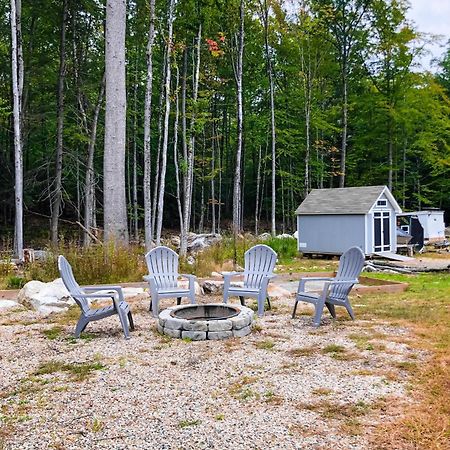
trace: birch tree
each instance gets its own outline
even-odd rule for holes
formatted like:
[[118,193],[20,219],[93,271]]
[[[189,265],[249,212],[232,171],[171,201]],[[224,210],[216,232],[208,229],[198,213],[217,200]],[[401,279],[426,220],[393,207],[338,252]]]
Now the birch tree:
[[66,27],[68,11],[68,0],[64,0],[63,5],[60,38],[59,72],[57,90],[57,120],[56,143],[55,178],[55,184],[53,192],[51,195],[52,202],[51,229],[51,237],[52,243],[55,247],[58,242],[58,232],[59,218],[62,200],[62,181],[63,159],[63,142],[64,120],[64,87],[66,71]]
[[164,114],[163,137],[161,157],[161,168],[158,198],[158,214],[156,236],[156,245],[161,245],[161,237],[164,206],[165,180],[166,175],[167,163],[168,140],[169,134],[170,102],[171,67],[172,42],[173,34],[173,18],[174,14],[175,0],[170,0],[169,4],[168,19],[168,24],[167,47],[166,53],[167,57],[167,63],[165,79],[165,87]]
[[272,236],[276,236],[276,129],[275,118],[274,77],[272,59],[271,59],[269,43],[269,10],[270,8],[266,0],[262,0],[260,4],[260,9],[264,32],[264,46],[266,62],[266,67],[269,83],[270,105],[270,118],[271,140],[271,156],[272,160],[271,173],[271,232]]
[[105,127],[104,150],[104,181],[103,185],[104,199],[104,222],[105,240],[120,242],[128,245],[128,237],[127,214],[125,184],[126,115],[125,51],[126,9],[126,0],[107,0],[106,9],[105,77]]
[[183,70],[184,74],[182,90],[182,109],[183,143],[185,158],[187,165],[183,184],[184,188],[183,218],[184,222],[180,236],[180,255],[183,256],[187,254],[187,234],[189,231],[191,215],[194,176],[195,146],[196,137],[195,132],[196,111],[197,105],[200,70],[200,65],[202,26],[200,22],[198,29],[196,48],[196,53],[194,66],[193,89],[192,99],[193,101],[193,108],[191,116],[189,144],[186,135],[186,111],[185,107],[187,59],[185,59]]
[[153,78],[153,50],[155,34],[155,0],[150,0],[149,9],[150,7],[150,20],[147,47],[147,74],[144,109],[144,169],[143,186],[144,208],[144,222],[145,244],[147,250],[150,250],[152,243],[152,219],[151,174],[151,128],[152,106]]
[[233,187],[233,231],[234,235],[238,234],[242,229],[241,216],[241,189],[242,177],[241,173],[243,142],[243,64],[244,42],[244,0],[240,0],[239,13],[239,32],[234,35],[237,49],[237,55],[235,63],[233,65],[236,87],[237,113],[236,111],[237,131],[237,139],[235,163],[235,169]]
[[15,228],[14,251],[20,262],[23,261],[23,159],[23,155],[21,125],[21,106],[23,87],[23,71],[22,42],[20,32],[21,8],[21,0],[11,0],[10,5],[11,45],[12,79],[13,109],[14,144],[15,178]]

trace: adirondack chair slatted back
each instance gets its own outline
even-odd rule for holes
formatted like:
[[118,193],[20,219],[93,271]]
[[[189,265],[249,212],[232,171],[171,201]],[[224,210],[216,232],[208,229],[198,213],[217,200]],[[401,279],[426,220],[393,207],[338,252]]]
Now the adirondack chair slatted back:
[[356,247],[352,247],[341,256],[337,273],[335,279],[339,281],[344,281],[349,280],[349,283],[345,283],[331,286],[329,297],[333,299],[341,300],[345,300],[347,297],[354,284],[353,280],[357,279],[364,265],[365,257],[360,248]]
[[149,270],[149,274],[154,276],[157,288],[172,288],[177,287],[178,269],[178,254],[168,247],[161,246],[153,249],[145,255],[146,262]]
[[276,263],[277,255],[273,249],[265,245],[260,244],[253,247],[246,251],[244,258],[245,263],[244,268],[244,286],[250,288],[260,288],[263,278],[268,275],[272,274],[274,268]]
[[89,310],[89,305],[79,285],[75,280],[71,266],[65,257],[59,254],[58,259],[58,268],[62,279],[65,286],[80,308],[85,312]]

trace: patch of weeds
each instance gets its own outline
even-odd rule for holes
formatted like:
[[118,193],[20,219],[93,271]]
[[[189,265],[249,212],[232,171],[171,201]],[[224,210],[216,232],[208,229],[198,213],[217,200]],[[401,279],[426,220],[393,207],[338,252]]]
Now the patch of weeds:
[[266,402],[271,404],[278,405],[283,403],[283,399],[281,396],[277,395],[273,392],[269,390],[264,393],[264,398]]
[[304,347],[302,348],[297,348],[291,349],[287,352],[290,356],[299,357],[304,357],[313,355],[316,351],[317,349],[314,347]]
[[343,353],[347,350],[343,346],[335,344],[331,344],[323,348],[322,353],[326,354],[333,353]]
[[91,342],[93,339],[97,337],[97,335],[92,333],[87,332],[83,332],[78,339],[73,336],[70,336],[66,338],[67,343],[70,344],[75,344],[81,341]]
[[257,323],[253,323],[252,327],[252,331],[257,332],[261,332],[263,328],[262,327],[260,323],[256,322]]
[[59,338],[63,330],[61,326],[55,326],[50,329],[44,330],[43,329],[42,334],[45,336],[50,340],[55,340]]
[[362,401],[352,404],[347,404],[335,403],[324,400],[315,403],[307,404],[301,404],[299,408],[310,410],[316,412],[326,419],[333,419],[342,420],[362,416],[368,413],[371,406]]
[[201,422],[200,420],[183,420],[178,423],[178,427],[181,428],[185,428],[198,425],[202,423]]
[[92,432],[96,433],[101,431],[104,427],[104,423],[99,419],[98,418],[94,418],[91,427]]
[[274,348],[275,344],[272,340],[266,340],[258,342],[255,344],[258,349],[268,350],[272,350]]
[[225,415],[223,414],[218,414],[215,416],[215,420],[219,421],[223,421],[225,419]]
[[417,369],[417,364],[416,362],[406,361],[402,361],[394,364],[398,369],[405,370],[411,373],[415,372]]
[[125,357],[120,357],[118,363],[119,361],[119,366],[120,368],[124,368],[126,365],[128,361],[129,360]]
[[80,308],[76,305],[74,305],[70,307],[69,306],[68,310],[63,313],[59,314],[56,314],[53,319],[52,322],[59,325],[74,325],[78,320],[80,316]]
[[8,289],[21,289],[25,284],[27,280],[25,278],[18,276],[13,275],[8,277],[6,281],[6,285]]
[[102,363],[98,362],[72,363],[66,363],[59,361],[54,360],[43,363],[34,373],[34,375],[41,375],[52,374],[58,372],[67,372],[71,374],[74,380],[79,381],[83,381],[91,375],[93,371],[105,369],[105,367]]
[[344,433],[351,436],[356,436],[361,434],[362,432],[362,425],[360,421],[356,418],[347,418],[344,422],[340,427],[340,430]]
[[182,342],[186,343],[190,343],[194,340],[191,339],[193,338],[185,337],[181,339]]
[[333,393],[333,390],[328,388],[324,388],[320,387],[312,390],[312,394],[316,395],[320,395],[325,396],[329,395]]
[[230,395],[238,399],[244,400],[253,397],[258,396],[247,386],[256,382],[259,378],[255,377],[244,376],[241,380],[235,382],[230,385],[229,390]]

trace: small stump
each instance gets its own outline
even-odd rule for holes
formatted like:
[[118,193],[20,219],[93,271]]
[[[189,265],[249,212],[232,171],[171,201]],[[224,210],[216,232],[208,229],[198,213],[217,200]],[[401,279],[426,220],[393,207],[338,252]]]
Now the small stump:
[[250,333],[254,314],[253,310],[244,306],[233,306],[221,303],[214,304],[179,306],[172,307],[162,311],[159,315],[157,327],[160,333],[176,338],[187,338],[193,340],[219,340],[231,337],[242,337]]

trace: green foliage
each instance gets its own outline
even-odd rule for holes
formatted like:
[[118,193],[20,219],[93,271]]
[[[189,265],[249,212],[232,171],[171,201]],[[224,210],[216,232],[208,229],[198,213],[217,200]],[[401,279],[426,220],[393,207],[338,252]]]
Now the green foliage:
[[298,256],[297,240],[292,238],[272,238],[263,242],[273,249],[277,253],[278,257],[278,262],[283,264],[289,262],[294,258]]
[[24,285],[26,283],[26,279],[20,276],[9,276],[6,280],[6,284],[7,288],[12,289],[21,289]]

